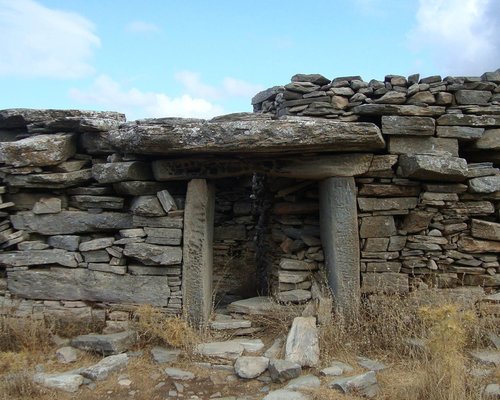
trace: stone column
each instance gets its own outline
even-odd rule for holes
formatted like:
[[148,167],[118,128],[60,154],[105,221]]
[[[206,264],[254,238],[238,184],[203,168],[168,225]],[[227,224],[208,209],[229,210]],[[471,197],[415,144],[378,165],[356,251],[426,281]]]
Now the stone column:
[[201,327],[206,324],[210,315],[212,304],[213,258],[213,241],[215,194],[214,187],[210,185],[203,179],[194,179],[189,182],[187,189],[184,218],[183,259],[182,281],[184,314],[194,327]]
[[320,218],[321,240],[325,256],[325,266],[328,278],[328,282],[333,295],[337,311],[348,318],[358,311],[360,296],[360,271],[358,226],[355,182],[353,177],[332,177],[320,182]]

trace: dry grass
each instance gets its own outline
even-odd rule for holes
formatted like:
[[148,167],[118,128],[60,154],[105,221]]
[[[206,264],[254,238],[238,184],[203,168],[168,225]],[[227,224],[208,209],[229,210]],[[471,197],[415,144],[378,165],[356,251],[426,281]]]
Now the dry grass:
[[52,346],[51,340],[53,331],[53,325],[44,319],[24,318],[18,318],[3,316],[0,319],[0,351],[26,351],[32,353],[40,352],[42,349],[46,349]]

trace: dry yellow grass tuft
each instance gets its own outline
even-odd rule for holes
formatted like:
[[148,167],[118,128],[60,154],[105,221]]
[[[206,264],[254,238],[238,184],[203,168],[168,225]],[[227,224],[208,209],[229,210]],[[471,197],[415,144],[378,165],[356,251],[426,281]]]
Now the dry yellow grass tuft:
[[23,318],[18,318],[3,316],[0,319],[0,351],[27,351],[32,353],[39,352],[44,349],[50,348],[52,344],[51,341],[53,329],[52,324],[43,319],[36,319],[27,317]]

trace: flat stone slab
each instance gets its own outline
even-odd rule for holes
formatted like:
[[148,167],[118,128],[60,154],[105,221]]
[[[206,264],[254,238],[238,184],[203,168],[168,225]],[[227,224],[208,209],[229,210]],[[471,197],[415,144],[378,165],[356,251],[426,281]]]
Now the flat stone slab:
[[34,382],[48,388],[61,390],[67,392],[73,393],[77,391],[84,382],[84,378],[82,375],[74,373],[51,374],[43,373],[38,373],[33,376]]
[[249,114],[246,119],[230,120],[220,118],[210,121],[191,119],[171,118],[151,121],[145,120],[126,124],[117,130],[110,131],[102,144],[103,149],[110,146],[126,153],[160,155],[214,153],[266,153],[336,151],[366,151],[384,149],[385,143],[378,127],[371,123],[364,123],[331,121],[323,119],[291,118],[279,120],[262,119]]
[[330,382],[327,387],[338,389],[347,394],[354,394],[361,395],[366,397],[371,398],[375,397],[379,391],[379,387],[374,370],[366,373],[359,375],[343,378],[339,378]]
[[237,359],[234,365],[235,372],[239,377],[247,379],[252,379],[257,377],[261,375],[267,368],[269,364],[269,359],[265,357],[242,356]]
[[0,253],[0,263],[13,267],[57,264],[63,266],[73,268],[77,268],[77,262],[75,257],[75,253],[57,249],[50,249],[46,250],[40,250],[18,251]]
[[230,342],[239,344],[239,345],[243,346],[245,352],[254,353],[261,351],[265,346],[262,340],[260,339],[238,338],[230,341]]
[[414,154],[412,155],[401,155],[399,161],[399,165],[402,177],[426,180],[435,180],[457,182],[467,179],[467,163],[465,159],[444,155],[430,155]]
[[96,164],[92,166],[92,177],[100,183],[111,183],[127,181],[149,181],[153,179],[151,168],[149,163],[137,161],[131,161],[127,162],[120,162]]
[[215,357],[224,359],[235,360],[242,355],[245,349],[243,345],[239,343],[235,342],[213,342],[209,343],[203,343],[196,346],[195,352],[201,355],[209,357]]
[[319,378],[313,375],[304,375],[290,380],[284,389],[292,390],[311,389],[320,388],[321,382]]
[[242,319],[230,319],[226,320],[217,320],[213,321],[210,323],[210,327],[215,330],[228,330],[244,328],[250,328],[251,326],[251,321]]
[[264,315],[276,312],[280,307],[280,306],[273,301],[272,298],[265,296],[261,296],[237,301],[232,303],[228,305],[227,309],[229,312],[245,314],[254,315]]
[[488,349],[481,350],[475,350],[470,352],[471,356],[477,361],[483,364],[491,366],[496,366],[496,367],[500,366],[500,350]]
[[181,353],[181,351],[177,349],[168,349],[156,346],[151,349],[151,354],[154,361],[159,364],[162,364],[176,361],[179,356]]
[[145,243],[130,243],[125,246],[123,254],[128,257],[136,259],[146,265],[179,265],[182,261],[182,247],[166,246],[162,246]]
[[191,380],[195,378],[195,377],[194,373],[176,368],[165,368],[164,373],[169,377],[175,380]]
[[487,194],[489,193],[493,193],[500,190],[500,175],[493,176],[489,176],[481,177],[470,179],[468,183],[469,187],[469,191],[473,193],[483,193]]
[[318,365],[320,352],[319,345],[319,336],[315,317],[296,317],[293,322],[287,338],[285,350],[285,359],[296,363],[304,367],[305,366],[312,367]]
[[127,331],[111,334],[90,334],[78,336],[71,340],[71,346],[83,350],[99,353],[106,355],[112,355],[122,353],[128,350],[136,341],[136,333],[132,331]]
[[312,398],[309,396],[295,391],[284,389],[279,389],[281,390],[277,390],[269,392],[263,399],[264,400],[309,400]]
[[119,370],[123,369],[128,363],[128,358],[127,354],[119,354],[106,357],[96,364],[82,371],[81,375],[87,378],[95,381],[99,381],[104,380],[112,373]]
[[338,361],[333,361],[330,365],[329,367],[325,368],[320,371],[321,375],[328,376],[338,376],[354,371],[353,367],[345,363]]
[[383,370],[387,368],[388,367],[384,364],[376,360],[368,359],[370,358],[358,356],[357,359],[358,364],[364,368],[375,372]]
[[302,370],[301,366],[294,362],[286,360],[276,359],[271,359],[269,363],[269,370],[271,378],[273,382],[280,382],[282,383],[299,376]]

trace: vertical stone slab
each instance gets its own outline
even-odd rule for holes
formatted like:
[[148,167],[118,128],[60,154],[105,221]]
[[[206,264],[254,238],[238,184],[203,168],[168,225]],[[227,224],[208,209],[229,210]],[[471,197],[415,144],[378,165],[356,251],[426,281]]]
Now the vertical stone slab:
[[332,177],[320,182],[320,218],[321,240],[325,256],[325,265],[329,285],[335,300],[335,304],[338,311],[347,317],[356,313],[359,305],[360,293],[360,275],[359,242],[355,182],[353,177]]
[[183,267],[182,278],[184,313],[192,325],[196,327],[201,327],[208,321],[212,304],[213,238],[215,195],[214,187],[210,185],[203,179],[194,179],[189,182],[187,189],[184,218],[183,257]]

